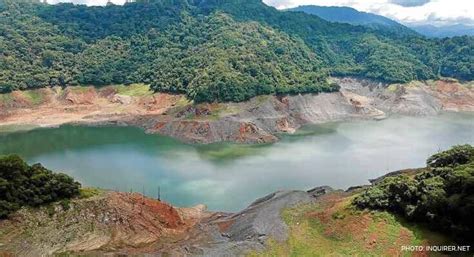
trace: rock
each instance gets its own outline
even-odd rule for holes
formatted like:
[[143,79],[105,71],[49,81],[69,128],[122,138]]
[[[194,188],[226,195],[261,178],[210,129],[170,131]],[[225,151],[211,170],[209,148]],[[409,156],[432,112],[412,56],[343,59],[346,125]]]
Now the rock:
[[117,103],[125,105],[128,105],[132,103],[132,97],[130,96],[125,95],[115,94],[111,100],[112,103]]
[[307,193],[302,191],[280,191],[258,199],[247,208],[241,212],[236,214],[228,219],[233,221],[227,232],[230,236],[231,241],[241,241],[250,239],[258,239],[258,235],[266,235],[278,241],[283,241],[287,239],[287,227],[281,218],[281,212],[283,209],[291,207],[297,204],[312,202],[311,196]]
[[335,190],[328,186],[320,186],[309,190],[306,192],[309,194],[313,197],[315,197],[315,198],[331,192]]
[[256,250],[259,251],[265,248],[266,241],[270,238],[279,242],[285,241],[288,237],[288,228],[281,217],[281,213],[284,209],[294,207],[300,204],[306,204],[314,201],[317,194],[321,195],[332,190],[328,187],[317,187],[309,193],[304,191],[281,191],[270,194],[255,201],[245,209],[239,213],[222,216],[219,215],[215,218],[201,224],[201,228],[208,228],[195,232],[199,235],[206,234],[210,235],[213,239],[211,244],[193,244],[195,250],[191,255],[202,256],[244,256],[250,251]]
[[425,171],[425,169],[424,168],[421,168],[417,169],[409,169],[401,170],[390,172],[384,175],[374,179],[369,179],[369,182],[373,185],[375,185],[381,182],[386,178],[389,177],[398,176],[404,174],[408,175],[412,175]]
[[75,105],[92,105],[97,98],[98,97],[97,92],[93,87],[89,87],[87,88],[66,88],[64,92],[63,98],[67,103]]

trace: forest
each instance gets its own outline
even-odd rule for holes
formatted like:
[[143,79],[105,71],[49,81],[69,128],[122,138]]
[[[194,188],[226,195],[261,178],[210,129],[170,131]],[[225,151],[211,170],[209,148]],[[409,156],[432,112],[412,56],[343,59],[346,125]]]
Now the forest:
[[426,171],[413,176],[404,175],[387,177],[383,181],[368,189],[354,199],[353,203],[358,207],[363,209],[386,210],[399,214],[411,221],[426,223],[434,229],[450,233],[453,237],[466,242],[472,242],[473,238],[474,224],[472,217],[474,210],[474,147],[470,145],[458,145],[446,151],[435,154],[428,159]]
[[45,168],[40,164],[29,165],[17,155],[9,155],[7,156],[0,156],[0,219],[8,217],[9,214],[24,206],[36,207],[57,201],[74,197],[79,195],[80,184],[67,175],[53,172]]
[[34,0],[0,0],[0,92],[55,86],[88,85],[100,86],[114,84],[146,83],[155,91],[185,94],[196,102],[230,101],[239,102],[261,94],[289,94],[330,92],[339,90],[337,86],[328,82],[329,76],[358,76],[393,83],[451,77],[461,80],[472,80],[474,72],[474,39],[470,37],[459,37],[442,39],[428,39],[416,34],[399,34],[389,31],[329,22],[305,13],[279,11],[257,0],[159,0],[139,1],[121,6],[110,4],[104,7],[91,7],[69,4],[47,5]]

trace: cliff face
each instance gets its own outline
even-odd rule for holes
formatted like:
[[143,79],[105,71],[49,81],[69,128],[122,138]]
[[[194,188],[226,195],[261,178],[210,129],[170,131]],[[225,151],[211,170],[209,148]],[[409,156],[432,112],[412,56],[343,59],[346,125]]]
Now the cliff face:
[[341,92],[290,96],[260,96],[243,103],[207,104],[193,105],[182,96],[148,92],[145,85],[135,85],[130,88],[118,87],[92,88],[43,89],[36,91],[16,92],[0,97],[0,106],[3,110],[0,116],[0,125],[56,126],[67,123],[90,124],[94,125],[107,124],[132,125],[141,127],[150,133],[158,133],[174,137],[189,143],[211,143],[225,141],[244,143],[266,143],[278,140],[276,133],[292,133],[305,124],[309,124],[358,119],[380,119],[392,114],[413,115],[434,115],[442,111],[474,111],[474,87],[451,81],[415,82],[408,84],[387,85],[370,81],[351,78],[334,79],[341,87]]

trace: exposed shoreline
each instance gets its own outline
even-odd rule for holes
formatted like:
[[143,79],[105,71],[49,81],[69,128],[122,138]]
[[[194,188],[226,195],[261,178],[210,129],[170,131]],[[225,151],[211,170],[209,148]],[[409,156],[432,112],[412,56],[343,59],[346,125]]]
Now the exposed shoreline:
[[336,80],[342,88],[340,92],[289,96],[260,96],[243,103],[223,103],[194,105],[186,100],[184,96],[149,92],[144,85],[135,85],[129,88],[112,86],[98,89],[91,87],[69,88],[63,89],[57,88],[41,89],[28,92],[14,92],[0,99],[0,107],[6,111],[0,114],[0,127],[16,127],[28,129],[38,127],[55,127],[66,124],[95,125],[115,125],[134,126],[142,128],[148,133],[156,133],[173,137],[183,142],[203,144],[222,142],[247,143],[268,143],[278,141],[277,133],[293,133],[304,125],[341,121],[371,119],[382,119],[393,114],[416,116],[425,116],[436,115],[444,111],[461,112],[474,112],[474,89],[471,85],[448,81],[417,82],[401,85],[387,85],[370,81],[351,78],[341,78]]
[[[347,199],[367,186],[355,186],[345,191],[333,189],[327,186],[320,186],[306,191],[300,190],[277,191],[257,199],[246,208],[236,213],[216,212],[207,211],[205,205],[183,208],[175,207],[168,203],[142,196],[141,194],[109,191],[103,191],[89,198],[72,200],[66,210],[60,202],[41,208],[24,208],[14,214],[8,220],[0,220],[0,252],[13,253],[24,256],[53,255],[57,253],[78,253],[96,255],[110,254],[129,255],[163,254],[173,256],[244,256],[253,251],[265,251],[271,241],[283,243],[289,238],[289,228],[281,216],[282,211],[290,208],[330,202],[334,199]],[[396,175],[402,173],[415,174],[425,169],[410,169],[389,173],[370,182],[373,184],[383,177]]]

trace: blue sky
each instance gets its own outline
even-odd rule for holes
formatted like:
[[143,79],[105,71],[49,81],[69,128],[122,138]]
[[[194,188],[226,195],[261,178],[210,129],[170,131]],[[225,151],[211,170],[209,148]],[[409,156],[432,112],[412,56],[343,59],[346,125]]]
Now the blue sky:
[[[444,25],[455,24],[460,23],[474,26],[474,0],[262,0],[266,3],[280,9],[302,5],[342,6],[349,6],[362,11],[370,12],[386,16],[393,19],[406,24],[421,24]],[[48,0],[49,3],[66,2],[71,2],[92,5],[104,5],[108,0]],[[122,4],[126,0],[111,0],[117,4]]]

